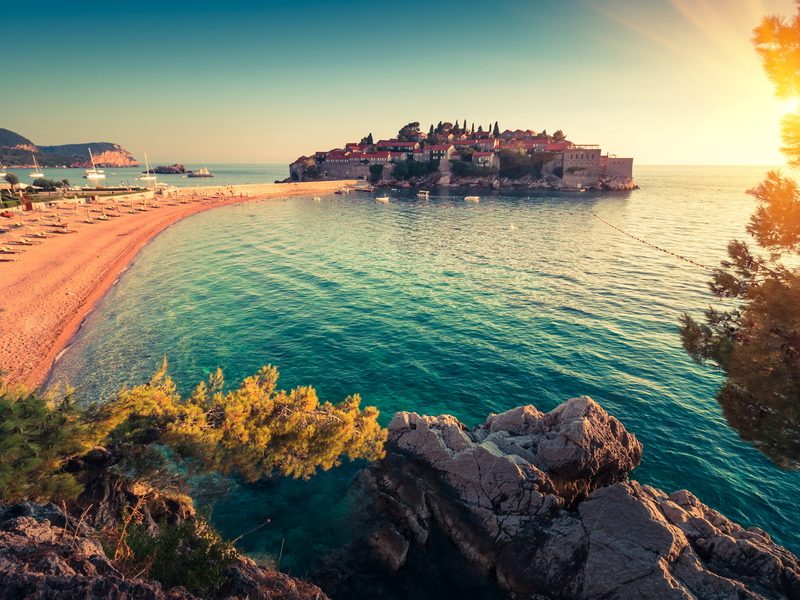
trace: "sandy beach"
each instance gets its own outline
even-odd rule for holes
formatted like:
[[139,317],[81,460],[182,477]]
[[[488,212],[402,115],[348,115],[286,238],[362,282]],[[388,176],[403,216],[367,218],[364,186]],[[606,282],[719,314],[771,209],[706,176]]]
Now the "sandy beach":
[[187,189],[183,194],[153,201],[107,201],[77,206],[65,205],[17,214],[11,218],[0,218],[0,369],[9,381],[35,387],[43,383],[57,355],[66,347],[86,316],[143,247],[161,231],[185,217],[207,210],[245,201],[301,195],[323,195],[354,182],[328,181],[312,183],[265,184]]

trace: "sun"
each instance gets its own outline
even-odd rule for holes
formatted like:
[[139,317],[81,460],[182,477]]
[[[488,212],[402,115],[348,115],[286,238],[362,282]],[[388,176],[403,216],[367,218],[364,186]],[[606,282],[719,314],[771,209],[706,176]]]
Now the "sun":
[[788,113],[797,112],[800,105],[800,100],[797,96],[784,99],[778,100],[778,107],[779,111],[783,114]]

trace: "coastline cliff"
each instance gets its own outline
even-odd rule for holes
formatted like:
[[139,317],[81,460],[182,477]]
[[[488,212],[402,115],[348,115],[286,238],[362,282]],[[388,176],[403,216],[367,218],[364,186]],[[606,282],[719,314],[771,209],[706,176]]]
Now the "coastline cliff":
[[55,167],[88,168],[92,166],[89,154],[89,148],[94,155],[95,163],[98,167],[132,167],[140,165],[135,157],[119,144],[104,142],[94,142],[58,145],[37,145],[27,138],[9,130],[0,128],[0,164],[9,167],[29,168],[33,166],[31,156],[34,155],[39,167]]

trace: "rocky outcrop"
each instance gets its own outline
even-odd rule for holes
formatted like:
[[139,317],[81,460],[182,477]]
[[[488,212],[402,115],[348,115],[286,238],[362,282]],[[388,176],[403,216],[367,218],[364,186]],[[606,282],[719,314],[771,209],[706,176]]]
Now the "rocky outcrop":
[[154,168],[150,170],[151,173],[162,174],[184,174],[188,173],[186,167],[182,164],[177,163],[172,165],[161,165]]
[[[123,576],[107,556],[97,531],[84,520],[70,516],[54,505],[23,502],[15,505],[0,506],[0,598],[39,598],[43,599],[70,598],[133,598],[145,600],[170,599],[195,599],[194,595],[179,587],[165,590],[158,582]],[[219,598],[238,598],[252,600],[326,600],[327,596],[316,586],[279,573],[261,568],[248,558],[239,556],[225,571],[227,582],[218,594]]]
[[[358,487],[376,518],[357,547],[386,574],[395,572],[396,581],[407,580],[409,566],[455,559],[445,555],[450,550],[508,598],[618,599],[639,598],[678,599],[800,599],[800,561],[758,528],[743,529],[683,490],[671,494],[627,479],[627,473],[640,462],[643,447],[623,425],[588,397],[571,399],[547,414],[529,405],[489,417],[483,425],[470,430],[452,416],[426,417],[411,413],[397,413],[390,424],[386,459],[359,474]],[[338,582],[327,591],[343,598],[359,586],[357,573],[348,580]]]
[[[153,535],[165,524],[173,525],[198,518],[190,499],[180,494],[166,492],[144,482],[130,480],[117,470],[123,455],[117,450],[98,447],[67,463],[65,470],[75,475],[85,488],[81,495],[61,508],[52,504],[20,503],[0,506],[0,600],[7,598],[85,598],[187,599],[196,597],[181,587],[165,590],[157,581],[129,577],[119,571],[104,549],[100,533],[117,530],[124,511],[135,507],[138,521]],[[216,597],[258,600],[326,600],[327,596],[315,585],[259,566],[249,558],[238,555],[224,570],[222,587]]]
[[86,524],[67,516],[56,506],[23,503],[0,508],[0,598],[91,598],[128,597],[146,599],[190,599],[192,595],[180,588],[164,591],[159,583],[124,577],[113,565],[106,555],[99,538],[93,529]]
[[617,191],[629,191],[638,189],[638,186],[632,178],[622,177],[606,177],[600,179],[595,187],[600,190]]

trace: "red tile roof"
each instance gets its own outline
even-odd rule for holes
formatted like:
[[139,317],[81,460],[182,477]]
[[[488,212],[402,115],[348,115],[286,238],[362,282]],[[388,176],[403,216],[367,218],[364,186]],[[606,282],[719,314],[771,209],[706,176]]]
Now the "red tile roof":
[[415,146],[418,142],[408,142],[397,140],[382,140],[377,143],[377,147],[411,147]]

